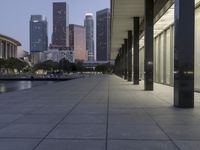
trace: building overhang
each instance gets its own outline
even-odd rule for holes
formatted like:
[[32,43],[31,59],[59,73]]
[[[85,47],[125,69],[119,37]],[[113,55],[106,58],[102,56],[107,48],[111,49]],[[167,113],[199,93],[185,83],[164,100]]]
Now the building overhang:
[[[114,60],[116,57],[120,48],[124,42],[124,39],[127,39],[129,30],[133,30],[134,26],[133,25],[133,18],[136,17],[140,17],[140,29],[141,37],[142,37],[144,26],[144,14],[145,0],[111,0],[111,27],[111,60]],[[154,22],[157,22],[162,16],[171,6],[174,2],[174,0],[154,0]]]

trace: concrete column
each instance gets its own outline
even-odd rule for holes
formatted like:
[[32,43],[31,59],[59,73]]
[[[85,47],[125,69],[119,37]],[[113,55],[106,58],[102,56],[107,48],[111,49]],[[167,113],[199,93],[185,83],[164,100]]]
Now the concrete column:
[[14,46],[14,57],[17,58],[17,46]]
[[14,45],[11,45],[11,57],[14,57]]
[[10,58],[11,56],[11,46],[9,42],[7,45],[7,58]]
[[5,44],[2,40],[2,58],[5,58],[4,55]]
[[13,57],[17,57],[15,55],[15,45],[13,45]]
[[116,58],[115,62],[115,66],[114,70],[116,75],[120,76],[120,61],[119,63],[120,59],[120,49],[119,52]]
[[139,17],[134,17],[134,43],[133,41],[134,45],[134,50],[133,54],[134,53],[133,57],[134,63],[133,62],[134,66],[134,72],[133,70],[134,74],[133,79],[133,84],[138,85],[139,85]]
[[122,48],[120,48],[119,52],[120,54],[119,63],[120,71],[120,75],[122,79],[123,77],[123,55]]
[[132,71],[133,73],[132,68],[132,51],[133,39],[133,35],[132,31],[128,31],[128,81],[132,81]]
[[174,105],[175,107],[186,108],[193,108],[194,106],[194,15],[195,7],[194,0],[175,0],[175,39],[174,60],[174,73],[175,71],[174,78]]
[[6,60],[8,57],[8,44],[6,40],[5,42],[5,49],[4,54]]
[[122,45],[122,49],[121,47],[122,51],[122,77],[125,78],[125,48],[123,47],[125,47],[123,43]]
[[0,40],[0,58],[3,58],[2,54],[3,48],[2,44],[2,40]]
[[144,35],[145,33],[144,45],[145,45],[144,68],[144,86],[145,90],[150,91],[154,90],[153,89],[153,31],[154,21],[153,23],[154,15],[154,0],[145,0],[145,19],[144,17],[145,22]]
[[125,72],[124,75],[124,79],[127,80],[128,78],[128,55],[127,57],[128,49],[128,39],[124,39],[124,53],[125,51],[124,58],[125,62],[124,63]]
[[120,50],[120,68],[121,78],[124,78],[124,74],[123,65],[124,67],[123,62],[123,45],[122,43]]
[[125,78],[125,55],[126,57],[125,52],[125,46],[126,45],[122,44],[122,70],[123,74],[122,72],[123,76],[124,80]]

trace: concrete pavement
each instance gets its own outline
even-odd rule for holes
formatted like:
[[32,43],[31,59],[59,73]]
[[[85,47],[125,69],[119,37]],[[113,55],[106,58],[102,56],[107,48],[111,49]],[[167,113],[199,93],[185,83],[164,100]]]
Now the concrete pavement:
[[155,92],[147,92],[143,90],[142,81],[140,86],[134,86],[129,82],[127,82],[115,76],[101,75],[69,81],[40,86],[30,89],[18,92],[5,93],[0,95],[0,149],[3,150],[135,150],[200,150],[200,143],[200,94],[195,93],[196,103],[196,109],[177,109],[172,107],[173,93],[173,89],[167,86],[155,84]]

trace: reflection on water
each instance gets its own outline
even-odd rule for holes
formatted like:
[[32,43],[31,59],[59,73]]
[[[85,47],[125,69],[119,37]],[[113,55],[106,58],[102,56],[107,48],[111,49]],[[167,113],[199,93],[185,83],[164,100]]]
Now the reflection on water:
[[8,92],[21,90],[28,89],[33,87],[42,85],[49,84],[53,83],[53,81],[0,81],[0,93],[3,93]]

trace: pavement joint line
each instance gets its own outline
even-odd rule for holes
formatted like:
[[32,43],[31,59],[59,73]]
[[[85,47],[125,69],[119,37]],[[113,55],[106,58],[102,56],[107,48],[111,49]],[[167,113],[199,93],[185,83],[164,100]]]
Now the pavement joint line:
[[30,137],[0,137],[0,140],[5,139],[22,139],[27,140],[25,139],[32,140],[30,139],[35,140],[41,140],[43,138]]
[[77,125],[81,124],[84,125],[88,124],[95,125],[105,125],[107,123],[99,123],[87,122],[85,123],[79,122],[75,123],[63,123],[63,125]]
[[167,133],[166,131],[165,133],[165,131],[158,123],[147,111],[143,109],[144,112],[154,121],[157,126],[169,139],[174,146],[179,150],[181,150],[181,149],[174,141]]
[[85,141],[89,140],[94,141],[105,141],[105,138],[47,138],[44,140],[81,140]]
[[107,116],[106,129],[106,137],[105,150],[108,150],[108,136],[109,122],[109,113],[110,99],[110,95],[109,97],[110,93],[110,75],[108,78],[108,88],[107,93],[108,91],[107,100]]
[[171,141],[168,139],[141,139],[143,138],[139,139],[130,139],[132,138],[128,139],[124,138],[123,139],[117,138],[110,138],[107,140],[112,141]]
[[39,141],[38,145],[37,143],[36,146],[31,150],[36,150],[37,147],[38,149],[38,147],[48,136],[53,130],[57,128],[60,123],[63,122],[64,119],[68,117],[71,113],[84,99],[93,91],[95,91],[93,90],[97,87],[101,80],[100,80],[88,91],[90,92],[88,92],[78,101],[66,115],[52,128],[42,139],[43,140]]
[[[105,138],[47,138],[44,140],[88,140],[97,141],[102,140],[100,141],[105,141]],[[30,140],[40,140],[44,138],[30,137],[0,137],[0,140],[7,139],[20,139],[18,140],[22,139],[27,140],[25,139]]]

